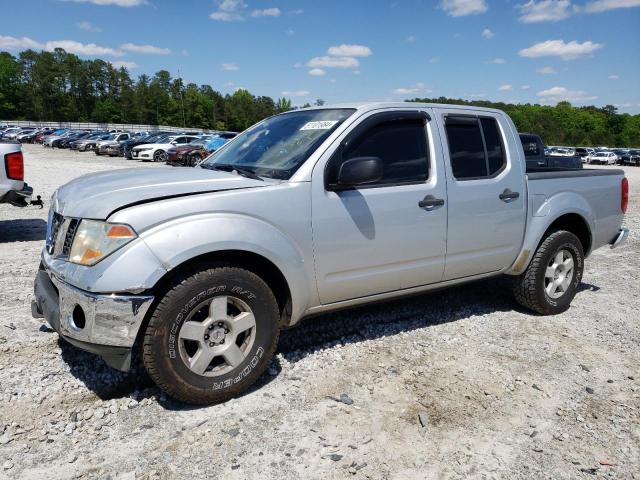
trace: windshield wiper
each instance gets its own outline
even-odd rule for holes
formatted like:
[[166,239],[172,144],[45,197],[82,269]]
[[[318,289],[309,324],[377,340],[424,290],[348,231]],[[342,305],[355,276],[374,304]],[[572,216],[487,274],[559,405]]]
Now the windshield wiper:
[[255,173],[248,169],[229,164],[203,164],[202,167],[204,168],[229,172],[236,171],[239,175],[256,180],[264,181],[264,179]]

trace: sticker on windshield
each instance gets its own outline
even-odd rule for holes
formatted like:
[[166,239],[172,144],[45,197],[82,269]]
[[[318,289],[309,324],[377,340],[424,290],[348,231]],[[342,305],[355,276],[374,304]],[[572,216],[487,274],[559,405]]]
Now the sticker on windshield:
[[326,130],[331,129],[334,125],[338,123],[338,121],[312,121],[314,122],[309,122],[304,125],[300,130],[302,131],[307,130]]

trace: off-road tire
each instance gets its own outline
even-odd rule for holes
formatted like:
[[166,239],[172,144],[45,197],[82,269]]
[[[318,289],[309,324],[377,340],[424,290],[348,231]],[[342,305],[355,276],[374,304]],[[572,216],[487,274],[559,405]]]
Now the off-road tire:
[[[221,265],[211,265],[202,270],[187,272],[177,278],[159,301],[147,325],[142,342],[143,362],[148,374],[158,386],[172,397],[185,403],[203,405],[225,401],[242,393],[260,377],[269,365],[277,345],[279,334],[279,314],[278,305],[272,291],[260,277],[244,269]],[[202,301],[222,295],[237,298],[249,305],[255,318],[255,335],[253,343],[242,363],[228,373],[216,376],[199,375],[190,369],[180,356],[179,331],[188,316]]]
[[[582,278],[584,266],[584,254],[582,245],[577,236],[570,232],[562,230],[558,230],[547,235],[540,244],[525,272],[513,280],[513,289],[516,301],[521,305],[543,315],[553,315],[561,313],[568,309],[576,293]],[[574,263],[573,277],[569,287],[559,298],[554,299],[549,296],[545,290],[545,272],[547,267],[556,254],[564,249],[572,255]]]

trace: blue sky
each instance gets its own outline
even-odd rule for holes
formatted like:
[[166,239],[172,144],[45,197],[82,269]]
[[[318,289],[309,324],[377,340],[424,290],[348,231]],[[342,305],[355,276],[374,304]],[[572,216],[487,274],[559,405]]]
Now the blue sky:
[[303,1],[281,0],[23,0],[3,2],[3,13],[0,17],[0,49],[15,53],[27,47],[51,49],[58,45],[85,58],[100,58],[128,66],[133,75],[167,69],[175,76],[179,73],[187,82],[206,83],[227,94],[243,87],[258,95],[287,96],[297,105],[320,98],[328,102],[375,100],[402,100],[407,98],[444,96],[470,99],[553,104],[562,99],[576,104],[615,104],[621,111],[640,113],[640,0],[347,0]]

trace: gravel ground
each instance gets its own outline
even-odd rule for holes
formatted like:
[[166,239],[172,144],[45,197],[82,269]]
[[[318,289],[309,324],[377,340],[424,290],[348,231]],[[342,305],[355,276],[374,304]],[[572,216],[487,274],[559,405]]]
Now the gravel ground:
[[[57,334],[29,314],[33,280],[43,244],[47,209],[0,207],[0,478],[232,478],[510,478],[640,478],[640,329],[638,325],[640,248],[640,168],[627,168],[632,194],[626,224],[633,232],[629,242],[618,250],[599,249],[587,261],[582,286],[569,311],[556,317],[539,317],[516,306],[504,279],[485,281],[419,297],[315,318],[283,333],[279,351],[267,375],[250,392],[227,403],[206,408],[190,408],[166,398],[143,373],[122,374],[108,368],[101,360],[58,341]],[[133,165],[131,161],[24,146],[27,180],[46,201],[56,187],[84,173]]]

